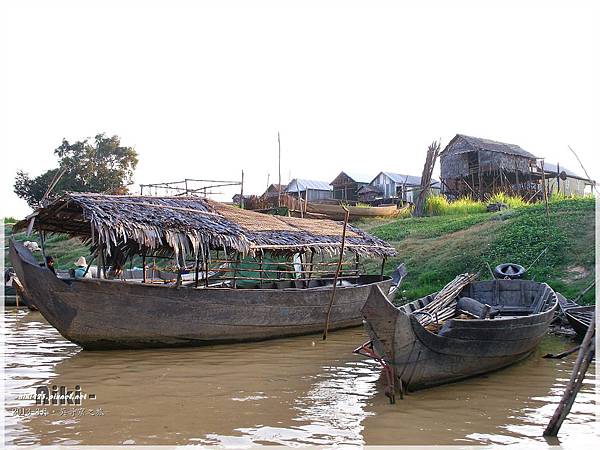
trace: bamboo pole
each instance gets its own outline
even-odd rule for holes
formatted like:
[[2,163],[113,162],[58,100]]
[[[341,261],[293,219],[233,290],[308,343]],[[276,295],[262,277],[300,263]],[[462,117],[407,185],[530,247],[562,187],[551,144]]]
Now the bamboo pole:
[[262,251],[259,257],[260,258],[259,263],[260,284],[261,289],[263,286],[264,271],[263,270],[263,256]]
[[349,218],[349,209],[344,206],[342,206],[345,212],[344,224],[343,226],[341,247],[340,250],[340,255],[334,279],[331,298],[330,302],[328,306],[324,330],[323,335],[323,340],[326,340],[328,331],[331,310],[335,299],[335,295],[336,291],[337,283],[343,259],[345,243],[346,235],[346,231]]
[[545,212],[547,221],[549,221],[549,212],[548,199],[548,195],[546,183],[545,172],[544,164],[544,160],[543,159],[541,160],[542,178],[543,192],[543,196],[545,207]]
[[199,272],[200,254],[199,249],[197,249],[196,252],[197,252],[196,255],[195,274],[195,287],[198,288],[199,284]]
[[244,189],[244,172],[242,169],[241,176],[241,181],[240,186],[241,184],[240,193],[240,208],[243,209],[244,209],[244,195],[243,197]]
[[569,413],[582,384],[589,366],[595,354],[595,344],[594,340],[595,334],[595,315],[594,313],[590,326],[587,331],[581,346],[569,381],[565,389],[563,396],[543,434],[545,436],[557,436],[562,424]]
[[204,272],[205,288],[208,288],[209,284],[209,278],[208,274],[209,270],[209,252],[208,248],[207,248],[204,254],[204,263],[205,261],[204,268]]
[[43,259],[43,266],[47,268],[46,254],[45,251],[45,232],[42,230],[39,231],[40,236],[41,248]]
[[281,207],[281,154],[280,135],[279,130],[277,135],[278,143],[278,207]]
[[147,282],[146,269],[146,253],[145,248],[144,251],[142,253],[142,260],[143,272],[143,276],[142,283],[146,283]]

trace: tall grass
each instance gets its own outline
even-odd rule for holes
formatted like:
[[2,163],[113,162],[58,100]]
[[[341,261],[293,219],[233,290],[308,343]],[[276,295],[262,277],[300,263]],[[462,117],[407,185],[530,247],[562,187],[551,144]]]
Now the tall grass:
[[493,195],[488,201],[488,203],[501,203],[505,204],[509,208],[517,208],[529,205],[528,203],[520,197],[516,196],[511,196],[502,192],[500,192]]
[[522,198],[515,196],[511,196],[504,193],[497,193],[491,197],[486,201],[475,200],[470,197],[463,197],[451,202],[444,195],[431,196],[427,198],[425,210],[429,216],[450,215],[462,215],[486,212],[488,203],[503,203],[509,208],[518,208],[529,205]]
[[474,200],[468,196],[451,202],[444,196],[439,195],[427,197],[425,210],[429,216],[448,215],[462,215],[476,213],[487,212],[486,204],[482,202]]

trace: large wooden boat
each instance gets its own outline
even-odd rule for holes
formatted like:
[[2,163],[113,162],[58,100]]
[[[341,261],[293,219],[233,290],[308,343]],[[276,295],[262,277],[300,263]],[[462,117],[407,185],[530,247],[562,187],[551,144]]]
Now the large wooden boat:
[[[72,194],[65,199],[38,211],[35,217],[35,227],[41,231],[65,232],[89,242],[93,240],[92,253],[100,253],[104,277],[113,272],[126,255],[142,252],[145,258],[163,253],[174,254],[184,268],[191,258],[195,263],[195,283],[186,283],[154,284],[144,280],[126,281],[116,279],[59,279],[44,267],[40,267],[30,252],[17,242],[10,242],[10,256],[17,275],[41,313],[64,337],[87,349],[104,349],[199,345],[251,341],[322,332],[326,321],[335,283],[335,294],[329,317],[329,330],[361,325],[361,311],[373,285],[388,292],[392,280],[380,275],[363,275],[345,264],[338,277],[317,268],[314,254],[327,249],[329,255],[341,250],[342,225],[328,221],[311,221],[286,217],[273,217],[226,206],[198,198],[131,197]],[[346,248],[355,253],[384,256],[395,254],[395,250],[383,242],[347,225]],[[209,252],[224,248],[235,254],[220,277],[207,279],[204,274],[223,267],[223,258]],[[296,256],[293,262],[270,271],[265,255],[267,250],[283,257]],[[258,268],[248,269],[248,262],[240,263],[242,256],[254,255],[258,260]],[[268,273],[280,274],[279,278],[269,278]],[[300,271],[286,270],[300,265]]]
[[470,283],[459,295],[475,299],[496,309],[498,314],[492,319],[451,319],[445,322],[437,334],[422,327],[414,312],[431,302],[434,294],[397,308],[389,302],[381,289],[374,287],[362,311],[368,332],[372,340],[370,346],[376,358],[391,369],[393,384],[407,390],[415,390],[456,381],[502,368],[526,358],[536,347],[545,334],[557,308],[557,299],[553,290],[546,284],[525,280],[495,280]]
[[[384,205],[382,206],[363,206],[345,206],[349,211],[350,219],[370,217],[390,217],[398,214],[399,210],[396,205]],[[306,208],[308,212],[310,212],[324,215],[331,219],[341,220],[345,217],[345,212],[342,206],[338,204],[312,203],[309,203]]]

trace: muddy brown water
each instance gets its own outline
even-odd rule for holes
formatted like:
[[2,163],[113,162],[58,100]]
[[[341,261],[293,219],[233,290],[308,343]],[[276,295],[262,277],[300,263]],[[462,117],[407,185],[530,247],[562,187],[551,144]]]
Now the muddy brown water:
[[[558,402],[571,371],[574,356],[563,360],[542,359],[541,355],[570,348],[573,344],[569,339],[548,336],[534,355],[525,361],[504,370],[452,384],[413,393],[391,406],[384,394],[379,365],[352,354],[352,350],[367,338],[360,328],[331,333],[325,343],[317,335],[258,343],[186,349],[165,349],[134,351],[86,352],[64,339],[38,313],[6,309],[5,314],[5,436],[7,444],[218,444],[228,446],[259,444],[301,445],[316,444],[376,445],[381,444],[531,444],[546,443],[541,435]],[[566,447],[579,448],[597,437],[595,380],[593,367],[557,440]],[[72,391],[77,384],[85,394],[96,394],[96,399],[84,399],[81,406],[35,406],[36,401],[26,398],[40,386],[63,386]]]

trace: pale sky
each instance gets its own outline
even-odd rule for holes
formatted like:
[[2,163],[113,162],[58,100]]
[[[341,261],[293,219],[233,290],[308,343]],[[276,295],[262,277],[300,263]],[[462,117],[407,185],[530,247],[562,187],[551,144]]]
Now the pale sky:
[[282,133],[282,181],[296,177],[330,181],[342,170],[375,174],[381,170],[420,175],[428,143],[440,137],[444,146],[457,132],[517,144],[550,162],[583,173],[566,145],[574,147],[593,178],[599,181],[597,125],[600,121],[598,11],[591,2],[433,1],[405,2],[363,1],[107,1],[20,1],[4,2],[0,16],[1,85],[2,215],[25,216],[30,208],[13,193],[14,175],[19,168],[35,176],[57,165],[53,151],[64,137],[73,141],[101,132],[120,135],[123,144],[135,146],[140,159],[132,191],[138,192],[137,184],[192,178],[237,179],[244,168],[246,193],[261,193],[266,187],[268,172],[272,183],[277,181],[277,132]]

